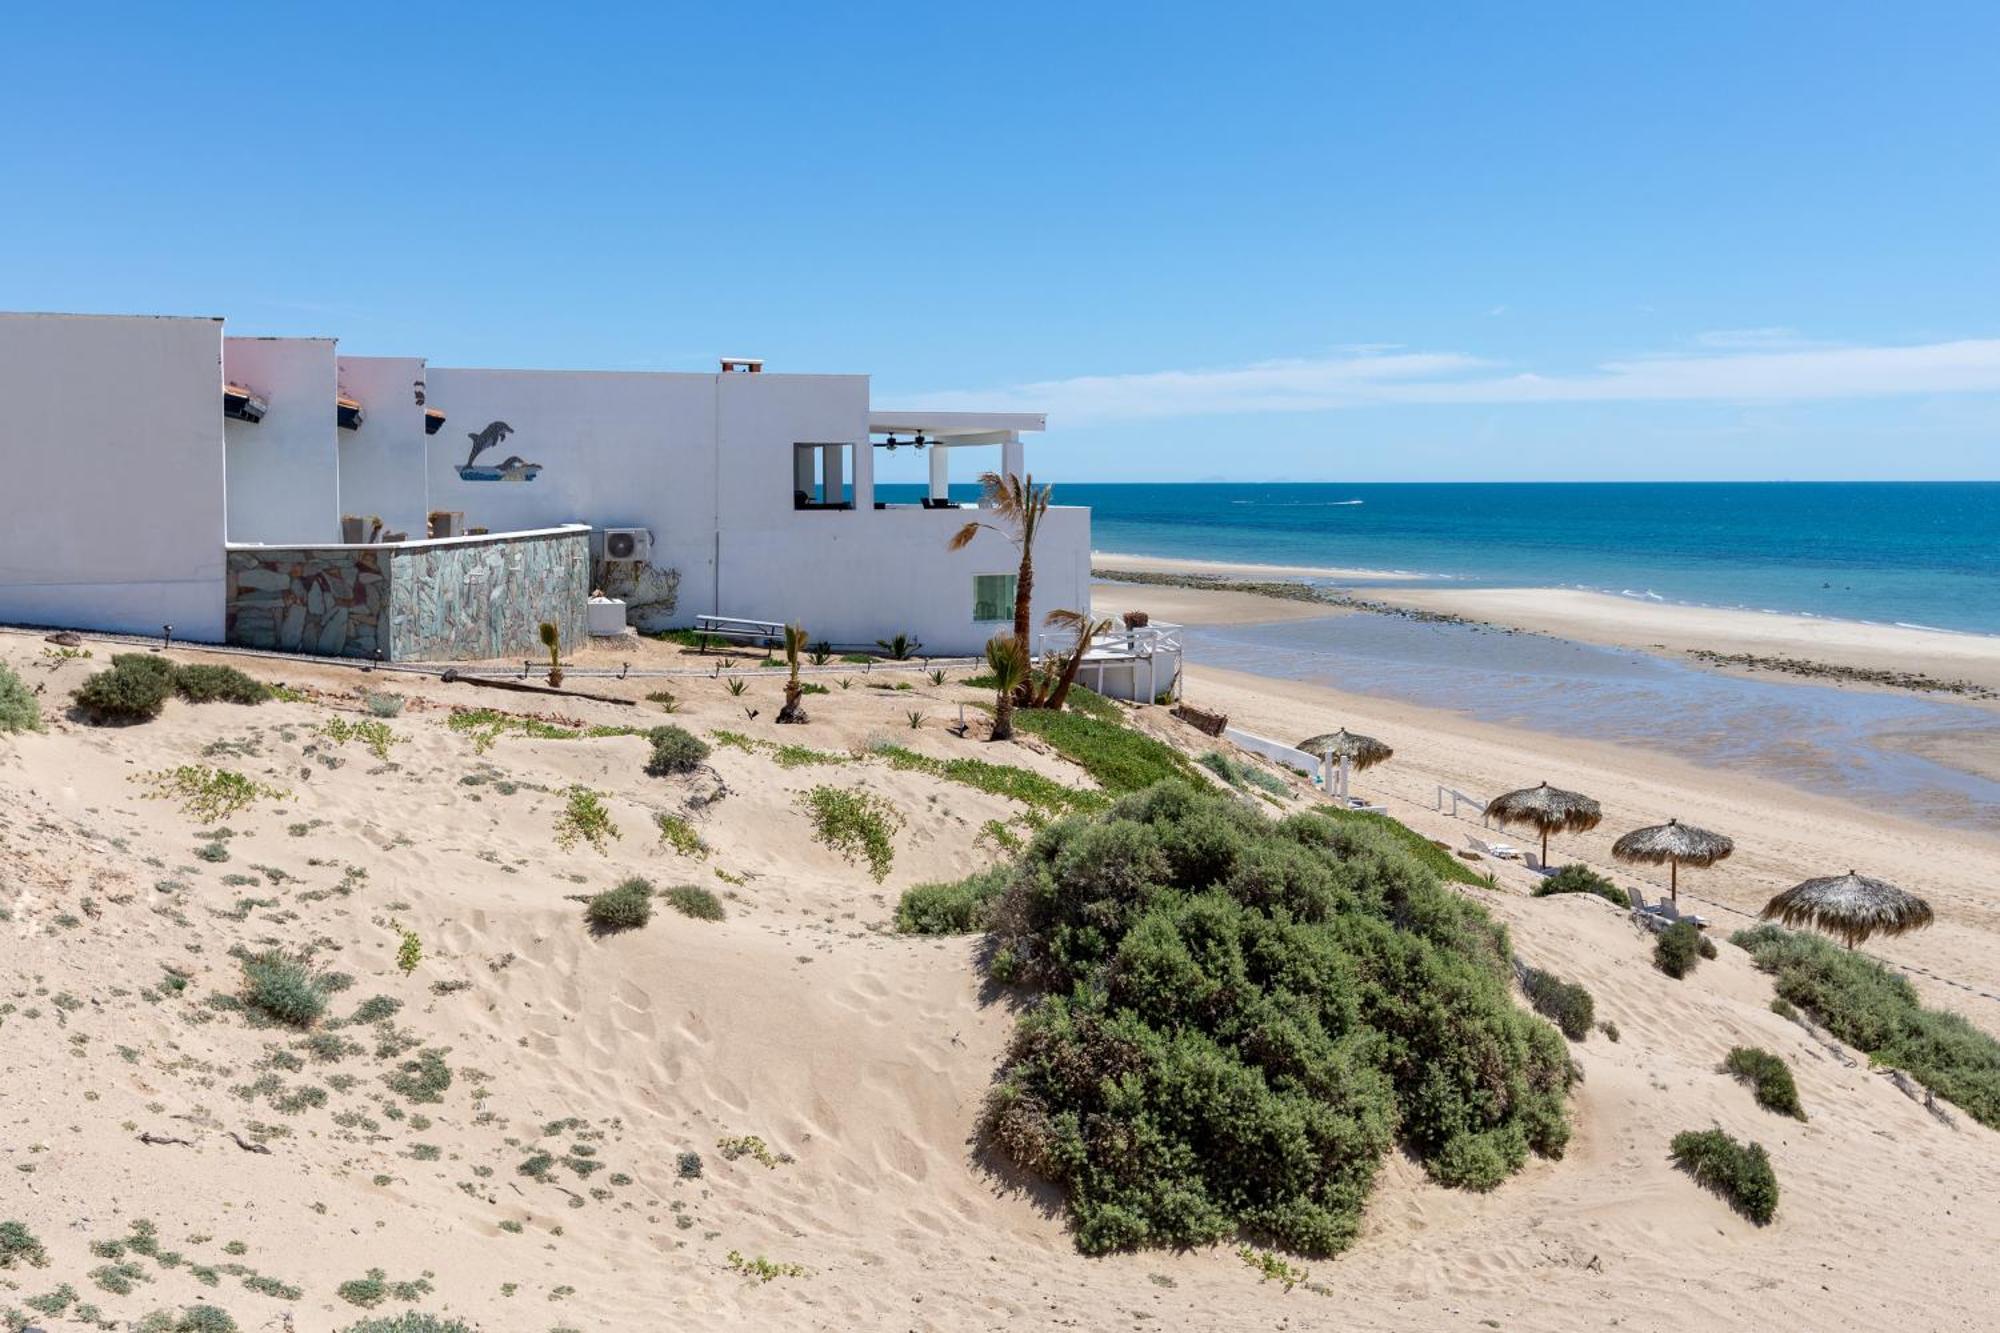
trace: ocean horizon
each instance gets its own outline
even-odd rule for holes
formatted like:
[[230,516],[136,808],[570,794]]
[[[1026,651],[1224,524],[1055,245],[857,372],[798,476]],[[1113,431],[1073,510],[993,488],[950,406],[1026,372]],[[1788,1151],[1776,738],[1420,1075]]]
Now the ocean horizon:
[[[2000,635],[2000,482],[1174,483],[1055,483],[1055,503],[1090,506],[1095,549],[1138,556],[1378,570],[1452,586],[1560,586],[1650,600]],[[954,497],[970,499],[975,486],[953,486]],[[885,497],[920,487],[884,486]]]

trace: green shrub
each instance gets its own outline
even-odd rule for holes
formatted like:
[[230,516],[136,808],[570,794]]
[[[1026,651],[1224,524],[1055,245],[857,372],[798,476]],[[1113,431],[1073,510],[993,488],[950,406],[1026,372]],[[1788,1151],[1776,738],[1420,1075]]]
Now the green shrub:
[[1488,887],[1486,878],[1474,871],[1448,849],[1440,846],[1408,826],[1384,814],[1322,805],[1316,813],[1343,826],[1378,830],[1386,844],[1392,843],[1441,880],[1484,887]]
[[201,664],[181,666],[175,669],[172,676],[174,688],[181,698],[194,703],[217,701],[248,705],[260,704],[271,696],[268,688],[239,670],[228,666]]
[[111,659],[112,667],[89,676],[74,694],[75,701],[88,720],[96,724],[118,724],[149,720],[158,716],[173,688],[173,665],[164,659],[141,654],[118,654]]
[[373,1318],[346,1326],[340,1333],[477,1333],[476,1329],[462,1320],[413,1311],[407,1311],[392,1316]]
[[42,1267],[47,1265],[48,1257],[43,1246],[26,1225],[18,1221],[0,1222],[0,1269],[11,1269],[19,1265]]
[[597,894],[590,898],[586,907],[586,917],[591,927],[601,934],[644,927],[651,919],[653,886],[644,878],[634,877],[626,880],[614,888]]
[[725,918],[724,906],[712,891],[693,885],[682,885],[666,890],[663,895],[668,904],[685,916],[704,921],[719,921]]
[[1719,1129],[1681,1132],[1672,1140],[1671,1153],[1676,1166],[1690,1174],[1698,1182],[1729,1201],[1738,1212],[1759,1225],[1767,1224],[1775,1214],[1779,1199],[1779,1187],[1765,1150],[1755,1142],[1745,1145]]
[[1116,721],[1077,712],[1022,709],[1013,717],[1014,728],[1037,735],[1065,758],[1079,765],[1109,794],[1116,796],[1142,790],[1160,781],[1174,778],[1191,779],[1194,771],[1186,758],[1176,749]]
[[1538,882],[1533,890],[1534,896],[1545,896],[1573,893],[1583,893],[1601,897],[1621,908],[1629,908],[1631,904],[1628,895],[1608,878],[1580,863],[1572,863],[1561,867]]
[[164,1311],[157,1311],[135,1325],[138,1333],[239,1333],[240,1326],[230,1314],[219,1307],[198,1303],[187,1307],[177,1315]]
[[667,776],[692,771],[709,757],[711,750],[708,744],[679,726],[667,724],[650,729],[646,734],[653,748],[644,770],[651,776]]
[[579,841],[586,841],[601,854],[608,854],[608,841],[622,837],[600,795],[581,785],[569,788],[563,813],[558,816],[555,827],[555,842],[564,850],[572,849]]
[[1555,1023],[1565,1036],[1574,1041],[1586,1039],[1595,1021],[1593,997],[1583,985],[1564,981],[1550,973],[1528,968],[1522,976],[1523,989],[1535,1010]]
[[1441,1183],[1490,1189],[1535,1152],[1559,1156],[1568,1140],[1565,1097],[1574,1072],[1559,1032],[1513,1004],[1506,932],[1416,863],[1391,833],[1308,813],[1274,823],[1215,790],[1170,781],[1122,799],[1098,819],[1068,818],[1040,831],[1018,861],[992,910],[992,975],[1046,992],[1020,1021],[983,1117],[987,1135],[1014,1162],[1063,1188],[1079,1246],[1090,1253],[1141,1245],[1198,1246],[1240,1232],[1307,1254],[1331,1254],[1351,1244],[1380,1161],[1399,1138]]
[[1806,1117],[1800,1104],[1793,1075],[1781,1057],[1763,1049],[1737,1046],[1729,1051],[1722,1064],[1723,1071],[1752,1086],[1756,1100],[1767,1109],[1804,1121]]
[[1656,943],[1654,953],[1656,966],[1672,978],[1681,979],[1693,971],[1702,955],[1702,938],[1697,927],[1691,922],[1682,920],[1674,922],[1661,931]]
[[695,826],[685,817],[665,812],[656,812],[655,819],[661,842],[671,847],[680,854],[690,856],[706,856],[707,848]]
[[1290,787],[1281,777],[1259,766],[1242,761],[1220,750],[1204,752],[1195,759],[1196,764],[1212,772],[1230,786],[1239,789],[1253,787],[1280,796],[1289,793]]
[[885,800],[867,792],[823,785],[814,787],[800,798],[812,821],[817,839],[850,860],[866,859],[872,877],[878,882],[886,878],[893,862],[892,833],[903,826],[903,819]]
[[0,661],[0,734],[43,730],[44,725],[39,705],[32,692],[8,664]]
[[933,935],[965,934],[987,929],[987,911],[1007,885],[1010,875],[1008,867],[994,867],[957,881],[917,885],[905,891],[900,900],[894,916],[895,929],[902,933]]
[[274,950],[243,959],[244,1004],[272,1021],[299,1028],[308,1027],[325,1013],[327,988],[326,981],[303,959]]
[[1822,937],[1764,924],[1732,935],[1732,942],[1749,951],[1760,968],[1774,974],[1779,999],[1806,1012],[1835,1036],[1867,1053],[1874,1063],[1901,1069],[1985,1125],[2000,1129],[2000,1042],[1958,1015],[1922,1007],[1908,979]]

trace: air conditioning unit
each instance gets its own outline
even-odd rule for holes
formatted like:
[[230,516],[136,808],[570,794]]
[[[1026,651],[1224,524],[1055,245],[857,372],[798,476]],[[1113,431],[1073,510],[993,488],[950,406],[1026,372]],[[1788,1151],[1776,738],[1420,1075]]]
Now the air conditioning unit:
[[651,548],[651,535],[649,530],[641,528],[610,528],[605,530],[603,551],[606,561],[626,561],[645,563],[650,562]]

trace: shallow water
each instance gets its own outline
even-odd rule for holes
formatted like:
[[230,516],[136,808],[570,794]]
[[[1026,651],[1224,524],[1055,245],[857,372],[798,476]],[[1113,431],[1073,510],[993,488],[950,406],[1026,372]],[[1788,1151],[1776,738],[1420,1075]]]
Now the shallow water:
[[2000,832],[2000,782],[1934,761],[1908,749],[1912,739],[1950,734],[1978,739],[2000,753],[2000,716],[1964,705],[1883,692],[1725,675],[1654,656],[1542,636],[1383,615],[1359,615],[1184,631],[1189,661],[1453,710],[1475,719],[1554,734],[1649,748],[1700,764],[1749,773],[1943,825]]

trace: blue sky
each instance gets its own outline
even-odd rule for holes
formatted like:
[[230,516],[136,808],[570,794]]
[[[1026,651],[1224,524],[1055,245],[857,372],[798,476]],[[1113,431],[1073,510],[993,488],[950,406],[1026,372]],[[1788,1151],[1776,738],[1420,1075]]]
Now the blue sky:
[[764,355],[774,369],[871,372],[881,405],[1047,407],[1053,430],[1029,458],[1040,475],[1076,480],[2000,477],[2000,98],[1993,94],[2000,6],[1803,4],[1303,6],[495,5],[16,8],[0,51],[0,308],[225,314],[235,332],[337,335],[351,352],[425,354],[436,363],[704,370],[718,353]]

